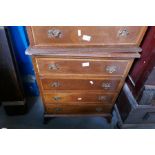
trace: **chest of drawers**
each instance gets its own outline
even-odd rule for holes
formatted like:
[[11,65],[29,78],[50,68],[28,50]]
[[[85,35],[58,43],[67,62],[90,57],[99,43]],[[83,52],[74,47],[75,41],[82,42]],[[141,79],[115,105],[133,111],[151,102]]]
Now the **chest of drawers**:
[[44,117],[57,116],[82,116],[80,115],[89,116],[105,116],[110,119],[113,106],[118,95],[124,83],[126,77],[135,58],[140,57],[139,53],[141,50],[139,47],[145,33],[147,27],[112,26],[114,27],[106,26],[89,26],[55,26],[37,27],[27,27],[27,30],[30,42],[30,46],[26,52],[32,55],[33,62],[35,71],[45,110]]

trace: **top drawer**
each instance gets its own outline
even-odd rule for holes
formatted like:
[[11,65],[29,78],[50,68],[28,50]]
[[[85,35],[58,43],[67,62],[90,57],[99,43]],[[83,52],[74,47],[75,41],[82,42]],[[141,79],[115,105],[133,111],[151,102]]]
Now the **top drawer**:
[[148,27],[136,26],[33,26],[31,27],[27,27],[29,37],[31,46],[43,47],[58,46],[78,46],[83,45],[87,46],[92,45],[110,46],[117,45],[125,45],[130,46],[139,45],[147,28]]

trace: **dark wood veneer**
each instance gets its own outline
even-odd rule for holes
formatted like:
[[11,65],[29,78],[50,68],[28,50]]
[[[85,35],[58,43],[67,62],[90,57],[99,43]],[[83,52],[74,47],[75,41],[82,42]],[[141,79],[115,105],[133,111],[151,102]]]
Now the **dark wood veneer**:
[[[103,27],[105,26],[97,27],[81,27],[75,26],[65,27],[61,26],[59,27],[50,26],[46,27],[28,27],[27,29],[30,41],[30,46],[25,53],[32,55],[35,71],[41,94],[45,109],[45,117],[54,116],[75,116],[84,115],[86,116],[91,115],[106,116],[110,118],[113,106],[118,95],[122,87],[130,69],[134,59],[140,57],[139,52],[141,52],[139,46],[147,28],[139,26],[135,27],[124,26],[118,27]],[[88,40],[82,39],[84,34]],[[81,37],[78,31],[81,30]]]

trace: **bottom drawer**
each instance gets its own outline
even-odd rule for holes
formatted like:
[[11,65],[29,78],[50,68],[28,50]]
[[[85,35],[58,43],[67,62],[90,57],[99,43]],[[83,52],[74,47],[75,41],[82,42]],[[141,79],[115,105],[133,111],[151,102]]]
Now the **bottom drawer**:
[[63,106],[49,105],[45,105],[45,109],[46,113],[51,114],[96,114],[111,113],[112,109],[113,106],[111,105],[106,105],[102,106],[94,105],[84,106],[86,105],[78,106],[74,106],[76,105],[70,106],[72,105],[68,106],[62,105]]

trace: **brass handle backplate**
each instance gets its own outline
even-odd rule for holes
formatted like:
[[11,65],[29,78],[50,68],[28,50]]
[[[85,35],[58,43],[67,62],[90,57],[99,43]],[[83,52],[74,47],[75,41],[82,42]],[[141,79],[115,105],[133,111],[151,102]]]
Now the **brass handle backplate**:
[[102,88],[107,89],[111,88],[111,83],[102,83]]
[[117,66],[107,66],[106,68],[106,72],[110,73],[111,74],[117,71]]
[[107,100],[107,96],[100,96],[99,95],[98,100],[102,101],[106,101]]
[[60,85],[60,83],[56,81],[57,82],[53,82],[49,85],[52,87],[59,87]]
[[118,31],[118,36],[121,37],[125,37],[129,35],[129,31],[125,28],[123,29]]
[[55,64],[49,64],[48,67],[49,70],[58,70],[59,69],[59,65],[54,63]]
[[60,96],[55,96],[52,98],[56,101],[58,101],[62,99]]
[[62,36],[62,32],[58,29],[50,29],[52,30],[48,30],[48,37],[51,38],[61,38]]

